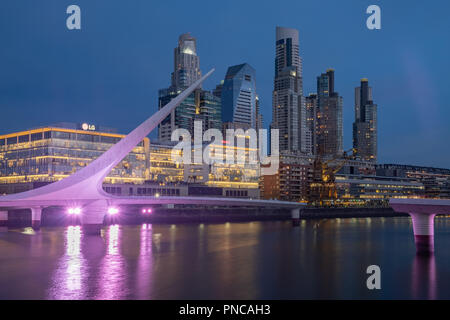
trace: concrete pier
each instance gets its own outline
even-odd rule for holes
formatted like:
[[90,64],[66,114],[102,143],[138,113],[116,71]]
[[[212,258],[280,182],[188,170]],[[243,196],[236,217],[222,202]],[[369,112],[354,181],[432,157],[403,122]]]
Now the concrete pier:
[[300,209],[298,208],[294,209],[292,209],[291,212],[292,223],[294,227],[299,226],[300,224]]
[[32,223],[32,228],[36,231],[40,229],[41,224],[42,210],[44,208],[40,207],[33,207],[32,209],[31,207]]
[[83,212],[81,217],[82,229],[83,234],[88,235],[100,235],[102,226],[104,225],[104,220],[106,213],[108,209],[106,202],[102,201],[98,201],[95,203],[90,205],[83,208]]
[[418,254],[433,254],[434,250],[434,219],[437,214],[450,214],[450,200],[432,199],[390,199],[390,205],[395,211],[407,213],[411,216],[413,224],[413,229],[417,255]]
[[8,217],[8,211],[0,211],[0,231],[7,231]]
[[435,214],[415,213],[409,213],[412,219],[413,225],[414,236],[416,248],[416,252],[419,254],[426,254],[434,252],[434,220]]

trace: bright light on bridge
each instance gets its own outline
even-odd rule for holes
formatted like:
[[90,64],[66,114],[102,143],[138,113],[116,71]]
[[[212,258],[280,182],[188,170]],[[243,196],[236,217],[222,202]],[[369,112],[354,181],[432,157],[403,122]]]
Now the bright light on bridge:
[[74,215],[80,215],[81,213],[81,208],[77,207],[75,208],[69,208],[67,212],[69,213],[67,214]]
[[109,207],[108,210],[108,214],[111,215],[115,215],[119,213],[119,209],[115,207]]

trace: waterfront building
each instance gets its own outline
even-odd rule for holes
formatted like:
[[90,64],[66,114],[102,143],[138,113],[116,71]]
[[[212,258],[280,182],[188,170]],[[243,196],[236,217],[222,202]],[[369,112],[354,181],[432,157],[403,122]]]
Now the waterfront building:
[[334,69],[328,69],[326,73],[322,73],[317,79],[317,120],[315,136],[315,148],[317,153],[323,156],[339,156],[343,154],[343,99],[335,90]]
[[[202,145],[204,153],[206,146],[209,146],[209,163],[204,162],[200,163],[185,164],[184,179],[187,183],[200,183],[210,187],[218,187],[232,189],[247,189],[249,195],[255,198],[259,198],[259,189],[260,165],[258,161],[250,162],[251,153],[257,154],[257,149],[248,147],[241,148],[236,146],[230,146],[226,144],[218,143],[212,143]],[[227,156],[229,160],[233,156],[234,161],[229,163],[226,162]]]
[[356,156],[362,159],[376,162],[377,158],[377,105],[373,103],[372,89],[368,84],[368,80],[364,78],[365,79],[361,79],[361,86],[355,88],[355,121],[353,124],[353,145],[356,150]]
[[173,147],[176,143],[162,143],[158,141],[150,141],[150,165],[149,174],[146,181],[156,182],[162,184],[180,183],[184,181],[184,167],[182,163],[178,163],[172,160],[172,152],[176,152],[178,156],[182,156],[182,150],[173,151]]
[[296,155],[291,152],[284,151],[280,155],[280,159],[279,168],[276,174],[272,175],[267,175],[261,176],[260,185],[261,198],[269,200],[270,199],[297,202],[306,202],[308,198],[309,186],[312,176],[312,163],[313,159],[311,157],[300,155]]
[[336,187],[338,194],[338,202],[342,205],[382,205],[387,206],[390,198],[418,198],[423,197],[425,188],[422,183],[410,178],[389,177],[370,175],[337,174],[335,178]]
[[435,198],[450,199],[450,169],[449,169],[409,165],[391,164],[381,164],[376,166],[376,171],[378,176],[384,176],[408,178],[413,179],[423,184],[425,188],[424,195],[427,198]]
[[[87,166],[91,161],[101,155],[124,136],[116,133],[104,132],[98,132],[96,126],[84,124],[82,125],[74,125],[69,128],[65,127],[52,126],[34,129],[0,136],[0,184],[29,183],[37,182],[42,183],[48,183],[60,180]],[[104,181],[110,183],[143,183],[148,177],[150,165],[149,152],[149,140],[144,138],[119,165],[114,168]]]
[[300,152],[307,154],[311,152],[311,147],[308,143],[308,138],[306,123],[306,111],[303,96],[302,62],[299,52],[299,37],[298,30],[289,28],[276,27],[276,45],[275,72],[273,96],[272,107],[272,120],[271,129],[279,129],[279,147],[280,151]]
[[[255,69],[245,62],[244,64],[232,66],[228,68],[221,90],[222,116],[222,123],[230,123],[247,128],[256,128],[257,119],[256,106],[256,74]],[[217,93],[218,88],[216,88]]]
[[165,183],[167,184],[152,182],[147,182],[140,185],[118,184],[103,184],[103,189],[108,193],[120,196],[153,196],[157,197],[162,196],[171,196],[178,197],[197,196],[208,197],[249,198],[256,199],[259,197],[259,193],[257,189],[236,188],[218,187],[212,187],[199,184],[175,183]]
[[[56,125],[9,134],[0,136],[0,194],[8,194],[21,192],[37,188],[62,179],[86,166],[114,144],[124,137],[115,130],[92,125],[63,123]],[[258,186],[259,164],[252,164],[246,163],[242,165],[222,164],[218,162],[211,165],[201,164],[202,173],[203,179],[192,179],[193,174],[189,175],[190,167],[185,168],[184,164],[175,162],[172,158],[173,148],[177,142],[168,143],[157,141],[151,141],[146,137],[119,165],[114,168],[104,181],[104,189],[108,192],[115,194],[132,195],[149,195],[155,193],[162,195],[183,195],[180,185],[188,184],[201,185],[214,188],[221,188],[223,195],[231,197],[232,195],[259,198]],[[221,153],[230,152],[238,156],[237,147],[230,147],[219,145],[212,146],[211,151],[218,160]],[[252,149],[245,148],[243,153],[247,158]],[[182,158],[182,150],[177,150],[178,156]],[[109,132],[100,132],[99,129],[105,129]],[[204,195],[209,192],[203,191]]]

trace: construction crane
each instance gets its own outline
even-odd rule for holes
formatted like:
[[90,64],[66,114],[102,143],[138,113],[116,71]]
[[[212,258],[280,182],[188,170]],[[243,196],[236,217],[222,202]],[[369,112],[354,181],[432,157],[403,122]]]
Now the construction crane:
[[[320,206],[333,203],[337,198],[337,190],[335,180],[335,175],[350,159],[354,159],[354,155],[356,154],[356,149],[353,148],[344,152],[342,156],[337,155],[327,160],[323,160],[323,153],[319,151],[313,163],[313,174],[311,184],[310,182],[309,204]],[[348,155],[351,150],[352,154]]]

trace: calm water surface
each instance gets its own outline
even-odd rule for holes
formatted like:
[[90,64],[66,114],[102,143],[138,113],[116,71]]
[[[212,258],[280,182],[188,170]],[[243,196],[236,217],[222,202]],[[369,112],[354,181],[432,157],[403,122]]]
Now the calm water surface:
[[[389,299],[406,298],[450,299],[450,219],[436,218],[436,255],[429,258],[416,257],[410,218],[360,218],[356,219],[333,219],[303,221],[300,227],[293,228],[290,222],[267,222],[169,225],[108,226],[103,229],[101,237],[84,236],[80,226],[47,228],[35,233],[30,228],[14,229],[0,233],[0,299],[299,299],[330,298]],[[380,265],[382,290],[371,291],[366,288],[366,267],[373,264]]]

